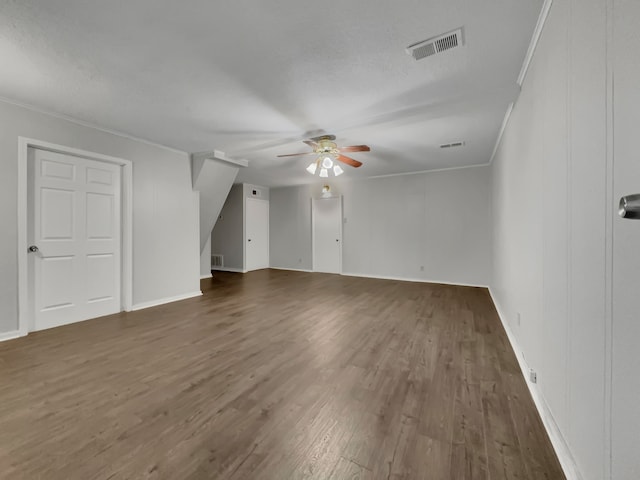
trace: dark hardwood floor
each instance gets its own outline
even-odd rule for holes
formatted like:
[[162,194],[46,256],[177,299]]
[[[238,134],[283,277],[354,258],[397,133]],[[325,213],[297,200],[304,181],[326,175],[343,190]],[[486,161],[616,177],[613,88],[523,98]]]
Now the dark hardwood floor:
[[180,479],[431,479],[564,479],[487,291],[482,289],[269,270],[245,274],[217,273],[213,279],[202,281],[204,296],[132,313],[124,313],[32,334],[24,338],[0,344],[0,479]]

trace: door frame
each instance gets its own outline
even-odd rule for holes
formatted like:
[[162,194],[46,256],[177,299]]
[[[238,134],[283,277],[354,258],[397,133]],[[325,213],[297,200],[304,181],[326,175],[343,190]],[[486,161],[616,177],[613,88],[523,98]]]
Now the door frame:
[[[247,234],[247,206],[249,201],[258,202],[268,205],[267,211],[270,218],[270,204],[270,200],[246,197],[245,194],[243,205],[243,273],[248,273],[247,256],[247,245],[248,241]],[[267,244],[268,263],[267,268],[270,268],[271,264],[270,259],[270,219],[269,217],[267,224],[268,228],[266,240]],[[244,196],[244,189],[243,194]]]
[[33,148],[95,160],[120,166],[122,174],[121,183],[121,310],[132,311],[133,268],[132,263],[133,230],[132,225],[133,216],[132,201],[133,188],[132,181],[132,162],[128,160],[25,137],[18,137],[18,190],[17,209],[18,231],[18,250],[17,254],[18,266],[18,336],[27,336],[30,322],[29,315],[29,295],[28,290],[29,280],[28,257],[28,204],[29,180],[27,171],[28,149]]
[[339,194],[339,196],[324,198],[311,198],[311,237],[312,259],[312,271],[316,273],[316,261],[315,228],[315,216],[314,201],[319,201],[336,198],[339,200],[340,230],[339,255],[339,270],[337,274],[343,275],[343,242],[344,207],[343,196]]

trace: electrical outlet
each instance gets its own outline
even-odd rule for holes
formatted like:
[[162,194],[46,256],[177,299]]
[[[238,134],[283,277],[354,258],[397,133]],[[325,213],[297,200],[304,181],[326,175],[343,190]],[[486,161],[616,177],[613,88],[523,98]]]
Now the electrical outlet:
[[529,370],[529,378],[530,382],[536,384],[537,382],[537,374],[531,367]]
[[420,266],[420,271],[424,271],[424,266]]
[[301,263],[302,261],[301,257],[300,259],[299,257],[298,263]]
[[517,316],[517,325],[520,326],[521,324],[521,315],[518,311]]

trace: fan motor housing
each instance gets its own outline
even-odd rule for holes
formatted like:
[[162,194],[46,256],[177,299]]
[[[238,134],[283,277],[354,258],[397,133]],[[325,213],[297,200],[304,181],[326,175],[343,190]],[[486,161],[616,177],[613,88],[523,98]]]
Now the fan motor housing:
[[337,154],[338,152],[337,144],[327,139],[323,139],[318,142],[318,148],[316,149],[316,153],[321,154]]

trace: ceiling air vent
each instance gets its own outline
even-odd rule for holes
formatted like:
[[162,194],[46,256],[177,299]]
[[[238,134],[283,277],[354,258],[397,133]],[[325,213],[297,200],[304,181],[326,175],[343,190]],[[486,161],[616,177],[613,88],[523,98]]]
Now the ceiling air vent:
[[441,35],[412,45],[406,48],[406,52],[416,60],[422,59],[463,45],[463,28],[458,29]]
[[465,145],[465,142],[461,141],[460,142],[456,142],[447,144],[444,144],[440,145],[440,148],[444,149],[456,147],[460,147]]

